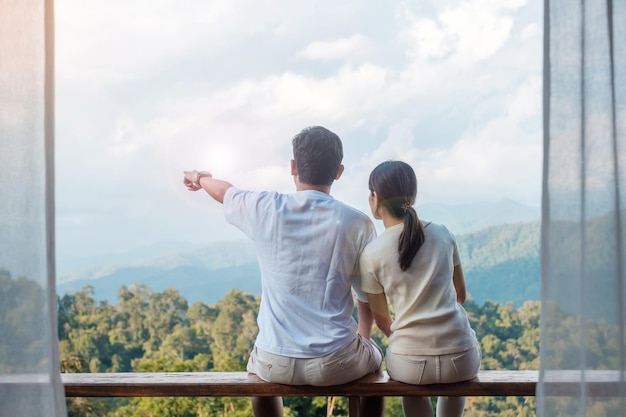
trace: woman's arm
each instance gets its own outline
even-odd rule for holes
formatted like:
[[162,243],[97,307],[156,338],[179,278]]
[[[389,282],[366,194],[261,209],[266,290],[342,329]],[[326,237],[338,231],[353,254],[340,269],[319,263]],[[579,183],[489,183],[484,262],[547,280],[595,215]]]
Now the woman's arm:
[[467,295],[463,269],[460,264],[454,267],[453,276],[453,281],[457,296],[457,302],[462,305],[466,300]]
[[389,310],[387,299],[385,293],[375,294],[367,293],[370,310],[371,310],[375,321],[380,330],[388,337],[390,336],[392,332],[390,328],[392,321]]
[[194,170],[192,171],[184,171],[184,185],[191,191],[196,191],[203,189],[214,199],[220,203],[223,203],[224,196],[226,192],[233,185],[226,181],[216,179],[211,176],[213,175],[206,171],[198,171]]
[[370,339],[371,337],[371,331],[374,320],[373,314],[370,308],[368,303],[358,300],[357,301],[358,330],[358,332],[361,336]]

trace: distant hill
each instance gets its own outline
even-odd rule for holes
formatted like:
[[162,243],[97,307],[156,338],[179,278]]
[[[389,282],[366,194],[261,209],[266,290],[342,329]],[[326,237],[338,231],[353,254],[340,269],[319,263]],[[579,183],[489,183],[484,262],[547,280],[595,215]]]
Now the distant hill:
[[540,262],[540,223],[538,222],[512,224],[492,227],[474,233],[457,236],[460,253],[466,277],[467,288],[471,296],[477,303],[481,304],[488,300],[504,304],[512,302],[517,308],[527,300],[539,300],[541,275]]
[[78,291],[84,286],[89,285],[94,287],[94,297],[101,300],[105,299],[114,304],[117,302],[117,291],[123,285],[127,286],[137,283],[144,284],[154,291],[162,291],[169,287],[177,288],[190,304],[196,301],[212,304],[223,298],[226,293],[234,287],[252,294],[261,294],[260,273],[253,245],[248,241],[221,242],[192,249],[154,257],[148,257],[126,262],[109,264],[76,271],[60,277],[57,283],[57,293],[61,295]]
[[463,234],[475,232],[496,226],[519,223],[527,223],[541,220],[539,207],[530,207],[509,199],[503,199],[495,202],[485,202],[451,205],[433,203],[417,205],[418,214],[422,219],[446,225],[449,230],[456,234]]
[[[95,299],[106,299],[114,305],[117,301],[117,292],[120,286],[141,283],[146,285],[154,291],[160,291],[173,286],[191,303],[199,300],[209,305],[217,302],[233,287],[252,294],[260,294],[260,274],[253,246],[248,240],[220,243],[168,255],[94,268],[60,278],[56,291],[61,295],[79,290],[85,285],[93,286]],[[457,236],[469,293],[479,305],[488,300],[504,304],[511,302],[517,307],[527,300],[538,300],[540,284],[539,251],[539,222],[530,222],[491,227],[478,232]]]

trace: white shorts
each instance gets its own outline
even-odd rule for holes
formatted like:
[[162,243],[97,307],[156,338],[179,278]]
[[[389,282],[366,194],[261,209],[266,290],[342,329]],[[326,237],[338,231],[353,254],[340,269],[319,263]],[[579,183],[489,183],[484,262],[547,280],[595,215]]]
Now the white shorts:
[[303,385],[326,386],[343,384],[352,381],[379,370],[382,362],[382,352],[375,343],[358,335],[353,342],[326,356],[317,358],[295,358],[277,355],[260,350],[255,345],[247,365],[248,372],[256,374],[265,381],[290,385]]
[[480,369],[481,359],[481,354],[479,346],[466,351],[452,354],[441,355],[423,356],[394,354],[388,350],[386,354],[386,367],[390,378],[399,381],[410,384],[421,385],[441,383],[451,383],[469,380],[475,377]]

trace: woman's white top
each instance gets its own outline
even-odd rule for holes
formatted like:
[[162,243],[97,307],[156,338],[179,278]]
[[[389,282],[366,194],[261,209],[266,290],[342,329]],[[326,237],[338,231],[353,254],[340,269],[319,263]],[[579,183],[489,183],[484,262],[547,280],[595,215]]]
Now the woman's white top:
[[401,270],[398,260],[398,241],[403,228],[403,224],[390,227],[366,246],[360,260],[362,279],[362,290],[368,293],[375,294],[386,293],[395,313],[388,349],[397,354],[418,355],[440,355],[465,351],[477,345],[475,333],[471,328],[464,308],[456,300],[456,292],[453,282],[453,266],[461,264],[455,239],[445,226],[428,222],[425,230],[425,242],[417,253],[410,267],[405,271]]

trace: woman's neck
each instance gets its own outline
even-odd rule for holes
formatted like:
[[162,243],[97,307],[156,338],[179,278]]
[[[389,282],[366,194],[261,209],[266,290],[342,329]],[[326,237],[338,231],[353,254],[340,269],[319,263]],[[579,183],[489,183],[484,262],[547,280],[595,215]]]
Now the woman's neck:
[[395,217],[391,215],[388,211],[383,209],[382,211],[381,209],[380,217],[383,222],[385,229],[387,229],[393,226],[400,224],[404,222],[404,219]]

